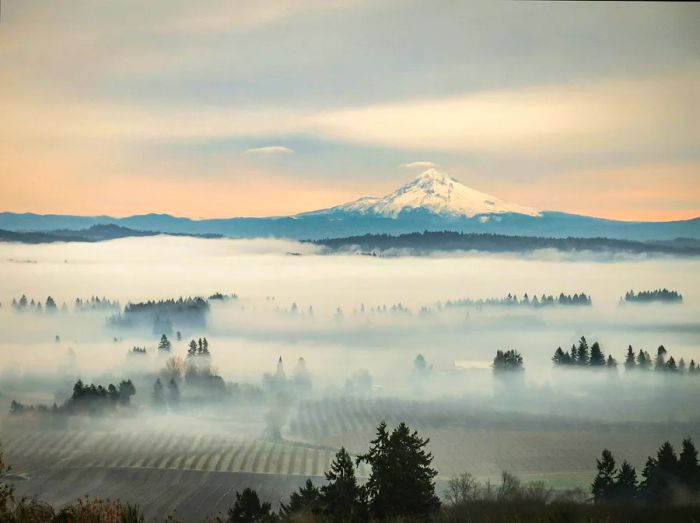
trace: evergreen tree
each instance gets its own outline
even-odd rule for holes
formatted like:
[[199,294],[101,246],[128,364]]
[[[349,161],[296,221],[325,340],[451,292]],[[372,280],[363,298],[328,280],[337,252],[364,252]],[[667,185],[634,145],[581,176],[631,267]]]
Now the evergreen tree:
[[364,502],[362,489],[358,486],[351,457],[344,448],[341,448],[325,475],[328,483],[320,488],[324,505],[324,513],[334,521],[345,522],[364,522],[367,518],[366,506]]
[[692,358],[688,367],[688,372],[689,374],[693,374],[698,371],[697,370],[696,364]]
[[569,355],[570,355],[569,362],[569,363],[573,365],[578,364],[577,357],[578,357],[578,353],[575,345],[572,344]]
[[655,365],[654,369],[657,371],[666,371],[665,358],[667,351],[662,344],[657,350],[657,355],[655,361]]
[[606,362],[605,357],[602,351],[598,342],[596,342],[591,346],[590,350],[589,365],[592,366],[605,366]]
[[191,340],[188,346],[187,357],[190,358],[194,357],[197,353],[197,344],[194,339],[192,340]]
[[297,492],[292,493],[288,504],[280,503],[280,515],[288,519],[293,516],[307,513],[314,514],[319,514],[322,509],[322,500],[319,488],[313,485],[311,479],[307,479],[304,486],[299,488]]
[[642,493],[646,501],[651,504],[668,504],[672,502],[674,487],[678,479],[678,461],[672,445],[668,442],[664,442],[658,451],[655,459],[649,456],[642,475],[644,479],[641,488]]
[[615,476],[616,466],[614,458],[612,454],[608,449],[604,449],[602,453],[602,459],[596,460],[598,472],[591,486],[593,496],[595,503],[606,502],[612,500],[614,495]]
[[634,467],[630,465],[627,461],[624,461],[618,472],[614,487],[613,495],[614,499],[618,501],[629,502],[634,500],[637,495],[637,480],[636,471]]
[[631,345],[629,345],[624,366],[626,371],[633,370],[635,369],[636,365],[635,359],[635,355],[633,349]]
[[606,365],[609,370],[616,370],[618,365],[617,361],[613,357],[612,355],[608,355],[607,362],[606,360]]
[[682,450],[679,456],[678,467],[679,477],[681,481],[689,490],[692,494],[697,495],[700,490],[700,465],[698,462],[698,452],[690,438],[685,438],[682,443]]
[[671,356],[665,365],[667,371],[672,372],[677,372],[678,368],[676,364],[675,359]]
[[202,341],[202,354],[206,356],[209,356],[209,351],[208,347],[209,345],[207,340],[205,336]]
[[228,518],[227,523],[258,523],[274,521],[274,517],[271,512],[271,504],[266,502],[261,503],[256,491],[246,487],[242,492],[236,492],[236,500],[233,507],[228,512]]
[[561,347],[558,347],[555,352],[552,358],[552,360],[555,366],[559,366],[566,365],[566,358],[567,354],[565,354]]
[[162,334],[158,346],[158,350],[161,352],[170,352],[171,350],[171,342],[170,342],[165,334]]
[[579,343],[576,353],[576,361],[578,365],[585,366],[589,364],[590,357],[588,345],[586,339],[582,336]]
[[404,423],[395,428],[389,436],[386,431],[386,425],[383,421],[377,429],[377,437],[372,442],[368,453],[359,457],[357,461],[365,461],[373,468],[366,486],[372,515],[377,519],[396,518],[406,518],[427,519],[440,507],[440,502],[435,493],[434,481],[437,471],[431,467],[433,455],[425,450],[429,440],[421,438]]
[[48,296],[45,303],[45,310],[48,312],[52,312],[57,311],[57,307],[55,302],[53,298],[50,296]]
[[202,338],[199,338],[197,344],[197,354],[200,355],[202,354],[203,350],[203,343]]

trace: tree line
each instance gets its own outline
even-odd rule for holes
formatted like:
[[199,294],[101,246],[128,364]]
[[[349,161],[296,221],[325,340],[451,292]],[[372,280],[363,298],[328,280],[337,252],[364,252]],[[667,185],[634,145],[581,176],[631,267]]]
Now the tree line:
[[71,397],[60,406],[55,403],[50,407],[42,404],[36,405],[25,405],[14,400],[10,403],[10,415],[21,415],[33,412],[43,413],[68,414],[98,413],[107,410],[113,410],[119,407],[129,407],[132,396],[136,394],[136,388],[131,380],[124,380],[116,385],[110,384],[105,387],[101,385],[89,384],[84,384],[82,380],[78,379],[73,388]]
[[603,450],[601,458],[597,460],[597,474],[591,486],[592,497],[596,503],[624,502],[642,503],[648,505],[667,505],[697,502],[700,494],[700,465],[698,461],[698,453],[691,438],[685,438],[682,443],[682,451],[677,456],[671,443],[667,441],[662,444],[655,457],[649,456],[642,472],[641,482],[638,480],[635,468],[625,460],[618,469],[612,453],[607,449]]
[[683,303],[683,296],[675,290],[669,290],[665,288],[649,291],[641,291],[635,294],[633,290],[628,291],[625,295],[624,302],[633,303],[647,303],[654,302],[677,303]]
[[[687,373],[692,374],[700,373],[700,368],[692,358],[688,365],[683,358],[676,360],[672,355],[667,358],[668,350],[662,345],[658,347],[655,357],[651,356],[648,352],[641,349],[636,353],[630,344],[627,351],[624,363],[625,371],[647,371],[651,370],[679,374]],[[606,357],[598,342],[594,342],[590,347],[585,337],[581,336],[578,345],[574,344],[569,351],[564,352],[560,346],[555,350],[552,360],[555,367],[591,367],[617,369],[618,365],[617,361],[611,354]]]

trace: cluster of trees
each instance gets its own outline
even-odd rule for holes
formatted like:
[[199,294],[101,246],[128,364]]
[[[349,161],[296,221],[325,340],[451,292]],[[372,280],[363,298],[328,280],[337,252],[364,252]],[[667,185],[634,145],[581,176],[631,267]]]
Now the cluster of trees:
[[118,385],[110,384],[106,387],[93,384],[85,384],[79,379],[74,385],[71,397],[60,406],[54,403],[50,409],[47,405],[25,405],[13,400],[10,407],[10,415],[21,415],[29,412],[70,414],[91,413],[99,413],[105,410],[115,409],[119,406],[129,406],[131,397],[136,393],[136,389],[131,380],[123,380]]
[[606,359],[605,355],[597,341],[592,344],[589,349],[587,339],[583,336],[579,340],[578,347],[574,344],[568,352],[564,352],[561,347],[557,348],[552,358],[552,360],[555,366],[601,367],[606,367],[610,369],[617,369],[617,362],[610,354]]
[[516,373],[524,371],[523,358],[519,352],[515,350],[510,350],[504,351],[498,350],[492,364],[494,374],[511,373],[516,372]]
[[148,352],[147,351],[146,347],[144,347],[134,346],[129,352],[130,355],[144,355]]
[[647,371],[652,369],[659,372],[666,372],[680,374],[686,373],[691,374],[700,374],[700,368],[692,358],[688,365],[682,357],[678,361],[672,356],[666,357],[668,353],[664,346],[660,345],[657,350],[656,356],[653,359],[649,353],[640,349],[636,356],[632,347],[628,345],[628,349],[624,366],[626,371],[632,371],[636,370]]
[[172,334],[172,324],[184,325],[194,328],[202,328],[206,326],[206,321],[210,306],[208,301],[200,297],[181,298],[156,301],[152,300],[138,303],[128,303],[124,308],[123,312],[115,314],[108,318],[108,323],[113,326],[127,328],[145,326],[152,326],[155,332],[163,332],[167,334]]
[[683,296],[675,290],[669,290],[665,288],[649,291],[641,291],[635,294],[633,290],[628,291],[625,295],[624,302],[635,303],[666,302],[665,303],[683,303]]
[[193,339],[189,342],[187,353],[187,358],[191,358],[199,356],[202,357],[210,357],[210,353],[208,347],[208,341],[205,336],[204,338],[199,338],[197,342]]
[[[656,356],[652,357],[648,352],[640,349],[636,355],[631,345],[628,348],[624,364],[625,371],[632,371],[639,370],[644,371],[651,370],[681,374],[685,373],[692,374],[700,373],[700,367],[692,359],[688,365],[682,357],[678,361],[672,356],[666,359],[668,353],[663,345],[658,347]],[[552,358],[554,365],[558,367],[577,366],[617,369],[618,363],[610,354],[607,359],[598,342],[594,342],[589,348],[586,338],[582,336],[577,346],[573,344],[569,352],[562,351],[561,346],[557,348]]]
[[238,299],[238,295],[237,294],[225,295],[220,292],[216,292],[208,297],[209,302],[210,301],[214,300],[223,301],[232,300],[236,300]]
[[452,301],[448,300],[445,304],[446,307],[453,307],[474,306],[478,307],[487,306],[513,306],[542,307],[558,305],[591,306],[592,302],[591,298],[582,292],[569,295],[562,293],[557,297],[543,294],[539,298],[535,294],[531,299],[526,292],[519,300],[518,295],[509,293],[505,298],[493,298],[474,300],[468,298]]
[[255,490],[247,489],[237,493],[235,505],[229,510],[227,522],[233,523],[268,522],[280,519],[289,520],[304,516],[321,518],[325,521],[348,523],[362,523],[372,520],[384,521],[396,519],[422,521],[430,519],[440,508],[440,501],[436,495],[434,481],[437,471],[431,467],[433,457],[426,449],[428,442],[403,423],[389,431],[385,422],[378,426],[375,439],[371,441],[368,452],[356,458],[357,465],[362,462],[369,464],[371,472],[367,481],[363,486],[358,483],[352,458],[343,447],[338,451],[325,477],[327,481],[322,487],[315,486],[311,480],[291,495],[288,504],[281,503],[279,517],[272,512],[270,504],[261,502]]
[[80,298],[76,298],[74,307],[76,312],[79,312],[89,310],[118,310],[121,308],[120,303],[116,300],[110,300],[104,297],[100,298],[96,296],[84,300]]
[[[30,299],[24,294],[19,298],[13,298],[12,303],[12,308],[16,311],[20,312],[24,311],[49,312],[54,312],[60,310],[53,297],[48,296],[45,301]],[[76,298],[74,305],[74,311],[81,312],[91,310],[118,310],[120,307],[119,302],[110,300],[104,297],[93,296],[87,299]],[[60,307],[61,312],[68,312],[68,306],[64,301]]]
[[[12,305],[13,310],[20,312],[28,311],[43,312],[56,312],[58,309],[57,305],[54,299],[50,295],[43,303],[39,300],[29,299],[24,293],[19,299],[13,298],[11,306]],[[61,308],[63,311],[67,311],[67,306],[64,302]]]
[[698,461],[698,453],[691,438],[683,439],[681,453],[677,456],[672,445],[668,441],[663,443],[657,452],[656,457],[649,456],[642,472],[642,479],[638,482],[636,469],[625,460],[618,469],[611,451],[604,449],[602,456],[597,462],[597,474],[591,486],[593,496],[595,503],[616,502],[642,502],[649,505],[665,505],[697,502],[700,491],[700,465]]
[[602,238],[584,238],[570,237],[564,238],[521,236],[513,236],[498,234],[449,231],[425,231],[394,235],[386,234],[373,234],[314,240],[313,243],[335,250],[350,250],[369,255],[381,255],[383,251],[396,249],[411,250],[417,254],[425,254],[437,251],[461,251],[510,252],[520,253],[543,249],[556,249],[564,252],[581,251],[606,252],[659,253],[695,255],[699,253],[697,247],[660,242],[648,242]]

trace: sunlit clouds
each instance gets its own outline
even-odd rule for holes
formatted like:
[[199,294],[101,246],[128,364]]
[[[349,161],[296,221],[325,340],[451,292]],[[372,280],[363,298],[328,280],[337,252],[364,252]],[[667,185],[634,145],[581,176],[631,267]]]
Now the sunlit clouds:
[[[527,4],[484,5],[479,9],[436,10],[428,3],[414,2],[409,10],[390,2],[296,2],[152,2],[146,11],[136,2],[100,5],[84,1],[69,4],[32,2],[4,5],[0,44],[0,177],[0,210],[120,215],[160,211],[187,216],[281,215],[327,207],[368,194],[381,195],[406,182],[412,173],[436,165],[489,193],[533,207],[628,219],[672,219],[697,215],[700,199],[697,145],[700,141],[700,78],[691,21],[700,17],[698,6],[578,6]],[[550,18],[562,24],[559,31],[541,21]],[[575,197],[568,195],[575,172]],[[414,33],[419,25],[429,40]]]

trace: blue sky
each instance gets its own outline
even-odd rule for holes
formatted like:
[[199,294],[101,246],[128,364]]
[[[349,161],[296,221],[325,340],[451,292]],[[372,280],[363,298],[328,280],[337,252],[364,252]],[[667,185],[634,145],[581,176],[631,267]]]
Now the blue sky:
[[255,2],[160,0],[101,1],[3,1],[0,41],[0,171],[5,189],[0,196],[1,210],[125,215],[144,212],[164,212],[195,217],[287,214],[331,205],[363,195],[387,193],[421,171],[401,166],[416,161],[431,162],[469,186],[533,207],[631,219],[670,219],[700,215],[700,5],[649,3],[338,1],[259,1]]

